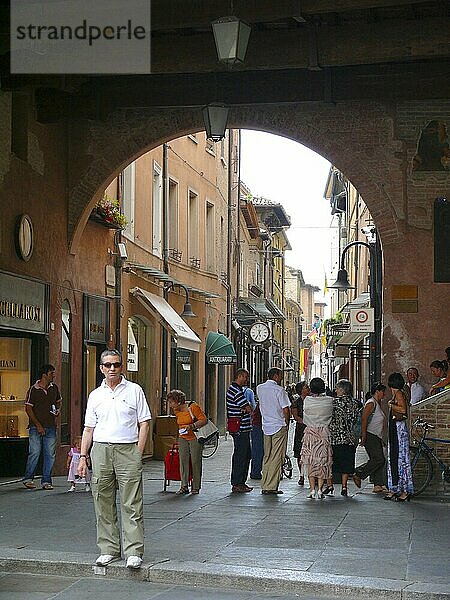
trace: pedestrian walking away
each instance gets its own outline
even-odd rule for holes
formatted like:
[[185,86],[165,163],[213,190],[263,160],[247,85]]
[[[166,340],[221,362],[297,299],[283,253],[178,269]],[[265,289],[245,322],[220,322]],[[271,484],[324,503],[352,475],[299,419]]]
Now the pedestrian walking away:
[[87,470],[87,457],[92,444],[91,458],[92,462],[92,487],[97,529],[97,543],[101,552],[96,562],[99,566],[105,566],[121,556],[120,533],[117,517],[116,487],[119,491],[122,526],[122,544],[127,568],[136,569],[141,567],[144,548],[143,493],[142,476],[142,455],[149,430],[150,412],[143,390],[139,385],[126,380],[122,373],[122,357],[118,350],[105,350],[100,357],[100,370],[105,378],[99,387],[92,391],[88,398],[78,471],[80,477],[85,477]]
[[251,456],[250,436],[251,428],[251,414],[252,410],[251,406],[245,397],[244,388],[248,384],[249,372],[245,369],[237,369],[234,380],[229,387],[226,394],[227,416],[227,424],[228,430],[233,439],[234,448],[232,457],[231,476],[232,493],[242,493],[251,492],[253,488],[246,484]]
[[[332,469],[333,476],[341,476],[341,495],[345,497],[348,495],[347,485],[349,476],[353,476],[355,469],[355,456],[356,450],[359,440],[359,431],[355,434],[355,428],[359,414],[360,406],[353,396],[353,387],[351,382],[346,379],[340,379],[336,385],[336,396],[333,400],[333,409],[332,418],[329,427],[330,439],[332,447],[333,458]],[[329,478],[324,493],[333,493],[334,489],[333,484],[333,479]]]
[[[311,499],[323,499],[324,495],[322,491],[323,483],[331,477],[332,459],[332,454],[329,431],[333,408],[333,397],[325,395],[325,382],[320,378],[313,378],[310,382],[310,394],[304,399],[303,418],[306,428],[304,434],[301,452],[302,467],[307,469],[310,487],[310,492],[307,497]],[[318,488],[316,493],[316,478],[318,482]]]
[[281,469],[286,451],[290,418],[290,401],[288,395],[282,386],[283,372],[280,368],[272,367],[268,372],[266,382],[257,386],[257,393],[262,419],[262,427],[264,435],[264,454],[262,470],[262,494],[281,494],[284,492],[278,489],[281,476]]
[[179,495],[189,494],[190,461],[192,465],[192,482],[191,493],[195,495],[199,493],[201,487],[202,469],[202,451],[203,447],[198,441],[194,432],[207,423],[208,419],[198,404],[194,402],[187,403],[185,394],[180,390],[171,390],[167,396],[167,400],[175,415],[179,429],[179,434],[178,439],[179,449],[181,480],[181,486],[177,493]]
[[367,453],[369,458],[367,462],[357,467],[353,476],[353,481],[359,489],[363,480],[370,476],[374,486],[372,491],[375,493],[387,492],[386,483],[386,464],[384,448],[384,443],[387,421],[386,417],[380,405],[384,398],[385,394],[386,386],[381,383],[375,383],[371,389],[371,396],[365,403],[361,418],[361,438],[360,445],[364,447]]
[[23,485],[28,489],[35,489],[34,476],[41,453],[43,453],[43,471],[41,481],[42,490],[52,490],[52,469],[54,464],[56,451],[56,420],[59,414],[62,400],[59,390],[54,382],[55,368],[52,364],[45,364],[39,369],[37,382],[30,387],[26,395],[25,410],[29,419],[29,452],[23,481]]
[[306,426],[303,421],[303,405],[305,397],[309,395],[310,391],[309,387],[305,380],[296,384],[295,389],[295,393],[292,398],[291,405],[291,414],[296,424],[294,437],[293,448],[294,457],[297,459],[299,474],[298,485],[304,485],[304,474],[302,470],[301,460],[300,457],[304,433]]

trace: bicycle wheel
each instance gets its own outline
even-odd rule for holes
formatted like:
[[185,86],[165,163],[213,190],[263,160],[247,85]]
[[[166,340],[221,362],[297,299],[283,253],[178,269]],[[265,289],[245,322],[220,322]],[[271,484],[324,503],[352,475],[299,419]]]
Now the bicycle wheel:
[[411,466],[412,470],[414,487],[414,497],[420,494],[428,487],[433,477],[433,466],[430,458],[423,450],[419,452],[417,447],[410,447]]
[[208,458],[214,455],[214,454],[217,450],[219,441],[219,435],[217,434],[213,436],[213,437],[203,444],[202,454],[203,458]]
[[282,474],[286,477],[290,479],[293,475],[293,469],[292,462],[289,456],[285,454],[285,456],[282,467]]

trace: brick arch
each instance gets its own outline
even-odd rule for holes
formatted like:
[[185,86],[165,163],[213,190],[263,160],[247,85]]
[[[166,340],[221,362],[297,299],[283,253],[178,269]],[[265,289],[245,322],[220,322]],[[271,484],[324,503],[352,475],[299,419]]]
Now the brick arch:
[[[355,186],[361,194],[376,222],[383,245],[397,241],[401,229],[400,224],[405,219],[403,182],[404,160],[401,143],[394,139],[393,120],[386,105],[368,100],[367,102],[330,104],[321,103],[236,107],[230,112],[229,127],[260,130],[289,138],[310,148],[337,166]],[[79,124],[71,134],[71,182],[69,198],[68,229],[71,251],[75,251],[92,208],[99,199],[104,189],[129,162],[162,143],[204,129],[200,109],[168,109],[152,110],[118,110],[106,120]]]

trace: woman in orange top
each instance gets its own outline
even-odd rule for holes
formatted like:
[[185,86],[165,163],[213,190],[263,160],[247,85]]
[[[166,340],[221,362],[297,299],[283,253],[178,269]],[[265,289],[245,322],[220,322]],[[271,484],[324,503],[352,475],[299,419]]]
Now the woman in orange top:
[[194,432],[207,423],[207,418],[201,409],[199,405],[194,402],[187,403],[185,394],[180,390],[171,390],[167,396],[168,402],[176,417],[179,430],[179,437],[178,439],[179,447],[181,482],[181,487],[177,494],[180,495],[189,494],[189,459],[191,459],[193,476],[191,494],[198,494],[201,487],[202,467],[202,445],[198,442]]

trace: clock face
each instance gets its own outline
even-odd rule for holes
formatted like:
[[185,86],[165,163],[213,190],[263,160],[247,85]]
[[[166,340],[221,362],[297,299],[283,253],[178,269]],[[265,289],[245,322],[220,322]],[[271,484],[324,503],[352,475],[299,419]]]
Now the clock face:
[[16,247],[19,255],[22,260],[26,261],[30,260],[33,250],[33,227],[31,219],[28,215],[24,214],[18,218],[16,229]]
[[264,323],[258,322],[252,325],[249,331],[250,338],[255,342],[261,343],[266,341],[269,337],[270,333],[268,326]]

